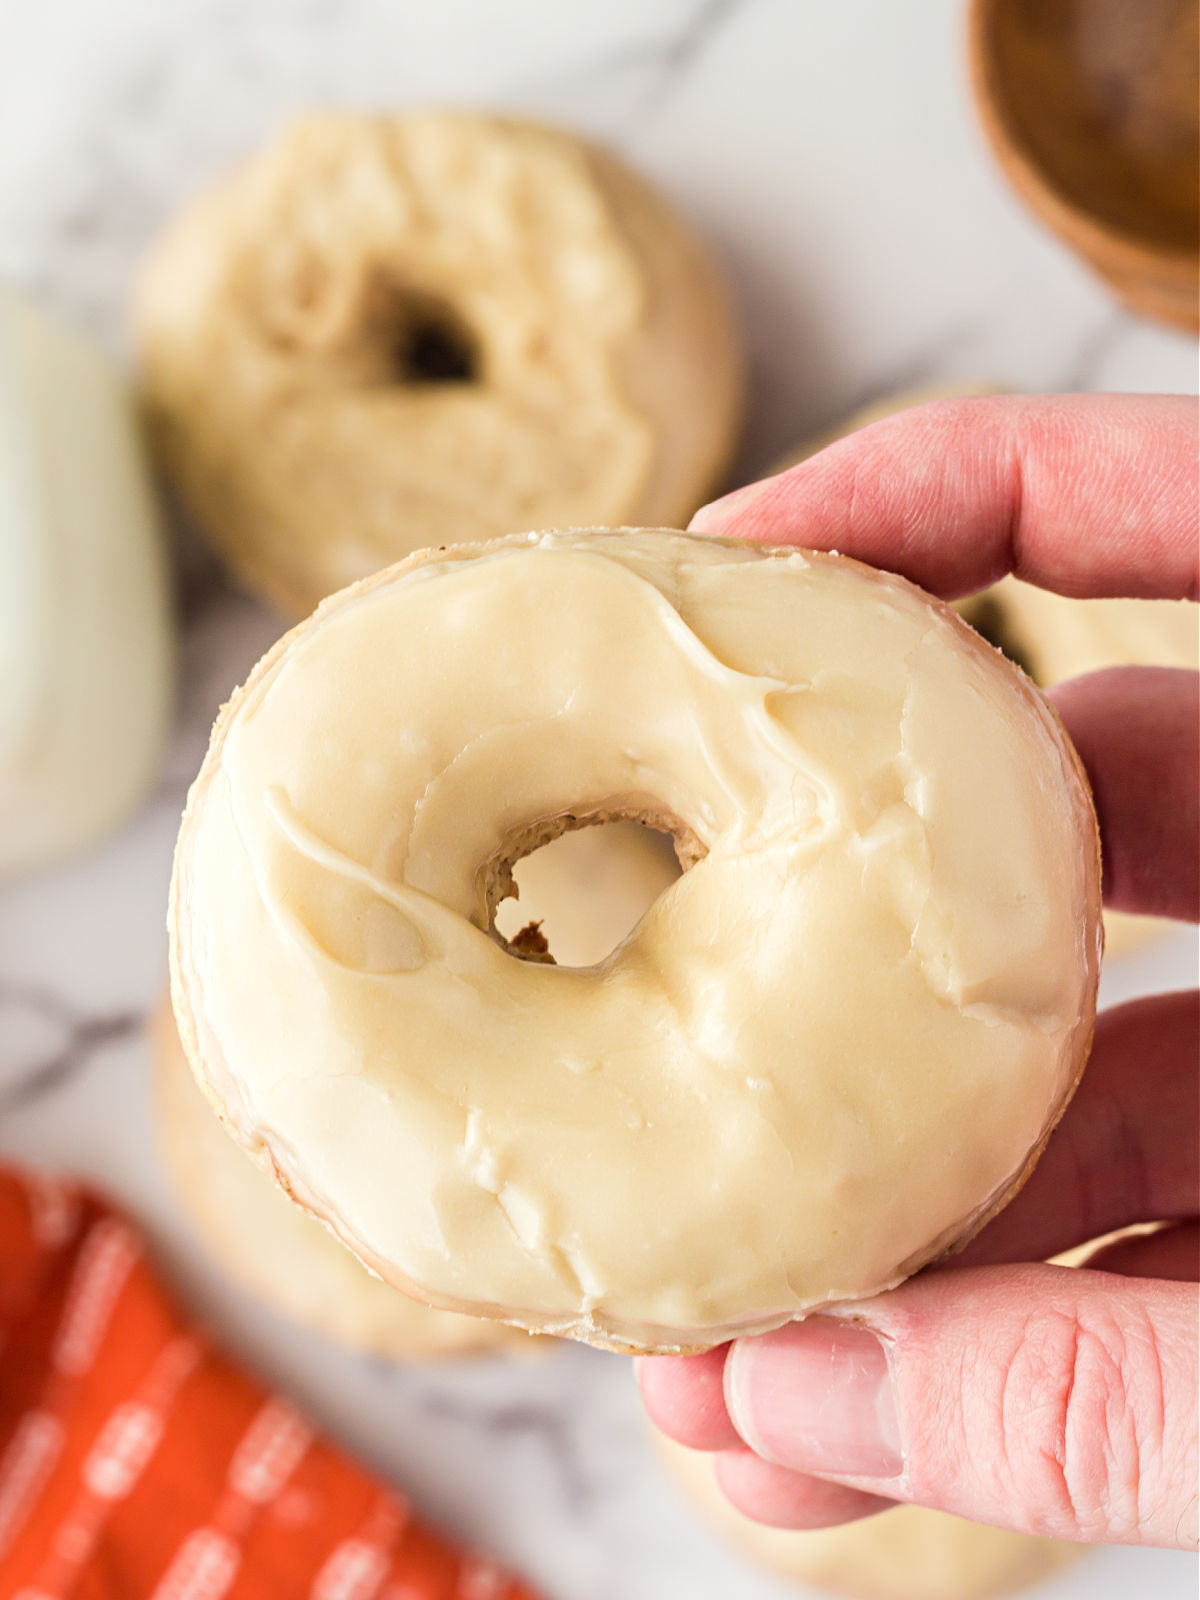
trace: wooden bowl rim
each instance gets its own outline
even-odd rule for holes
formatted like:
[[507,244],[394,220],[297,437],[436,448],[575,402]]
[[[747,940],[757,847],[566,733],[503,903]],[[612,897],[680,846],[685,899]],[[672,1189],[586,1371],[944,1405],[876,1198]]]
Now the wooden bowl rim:
[[1111,222],[1103,221],[1055,183],[1003,112],[1003,96],[998,90],[1000,76],[990,45],[990,34],[1003,0],[970,0],[968,19],[968,58],[972,91],[986,138],[1003,166],[1010,166],[1014,187],[1051,226],[1092,259],[1103,258],[1111,271],[1158,278],[1192,276],[1200,265],[1200,246],[1192,250],[1149,245],[1142,237]]

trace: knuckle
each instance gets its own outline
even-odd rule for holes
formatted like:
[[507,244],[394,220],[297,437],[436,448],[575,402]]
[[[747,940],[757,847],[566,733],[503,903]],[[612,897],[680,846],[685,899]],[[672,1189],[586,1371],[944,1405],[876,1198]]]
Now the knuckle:
[[996,1403],[997,1442],[996,1465],[1002,1491],[1019,1497],[1037,1524],[1032,1531],[1121,1540],[1144,1524],[1163,1441],[1163,1372],[1151,1322],[1125,1312],[1119,1318],[1099,1298],[1081,1301],[1068,1310],[1046,1309],[1029,1318],[1008,1350]]

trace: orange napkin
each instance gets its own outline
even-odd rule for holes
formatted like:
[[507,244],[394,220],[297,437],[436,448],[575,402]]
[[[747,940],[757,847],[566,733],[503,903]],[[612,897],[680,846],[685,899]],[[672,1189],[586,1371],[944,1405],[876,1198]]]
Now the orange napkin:
[[531,1591],[482,1559],[459,1554],[421,1524],[402,1495],[372,1478],[313,1428],[291,1403],[239,1370],[163,1293],[129,1224],[93,1195],[55,1180],[0,1170],[0,1594],[7,1600],[375,1600],[535,1600]]

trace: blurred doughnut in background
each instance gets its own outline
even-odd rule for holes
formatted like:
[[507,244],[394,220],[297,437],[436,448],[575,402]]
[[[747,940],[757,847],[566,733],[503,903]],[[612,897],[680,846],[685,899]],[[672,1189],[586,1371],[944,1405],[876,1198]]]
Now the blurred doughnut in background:
[[742,410],[742,351],[728,296],[704,244],[667,201],[617,157],[575,135],[526,120],[433,110],[400,117],[311,116],[292,123],[264,149],[177,213],[146,259],[136,300],[143,396],[155,451],[182,498],[242,580],[288,615],[305,615],[326,595],[419,549],[551,527],[682,524],[717,484],[732,455]]
[[[1193,602],[1134,599],[1077,599],[1054,594],[1008,575],[985,590],[955,603],[961,615],[1044,689],[1074,677],[1112,667],[1139,665],[1196,669],[1200,662],[1200,606]],[[1001,393],[997,386],[945,384],[901,392],[875,402],[787,455],[772,470],[781,472],[802,462],[842,437],[898,412],[933,400]],[[1106,960],[1136,948],[1168,925],[1159,919],[1122,912],[1105,911]]]

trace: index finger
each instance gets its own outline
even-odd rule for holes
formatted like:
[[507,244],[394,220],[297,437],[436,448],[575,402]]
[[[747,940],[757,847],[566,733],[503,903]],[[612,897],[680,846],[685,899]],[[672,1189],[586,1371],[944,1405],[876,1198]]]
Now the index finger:
[[841,552],[905,576],[946,599],[972,592],[1009,573],[1065,595],[1198,598],[1197,528],[1200,511],[1197,401],[1189,396],[1062,395],[982,397],[937,401],[886,418],[838,441],[794,468],[716,501],[698,513],[691,526],[702,532]]

